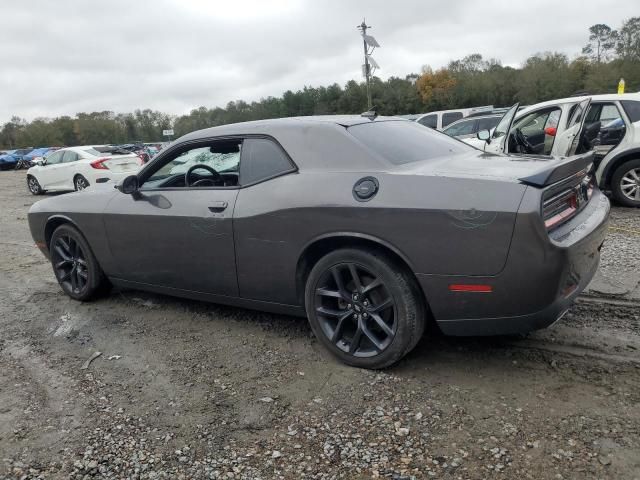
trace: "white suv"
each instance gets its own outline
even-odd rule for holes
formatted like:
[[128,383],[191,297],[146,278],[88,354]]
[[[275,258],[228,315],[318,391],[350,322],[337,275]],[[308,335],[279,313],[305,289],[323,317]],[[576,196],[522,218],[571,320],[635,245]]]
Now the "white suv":
[[36,161],[36,165],[27,170],[27,185],[30,192],[36,196],[47,191],[79,191],[95,183],[116,182],[129,175],[136,173],[143,164],[143,160],[135,154],[105,146],[83,146],[58,149],[42,160]]
[[640,207],[640,93],[627,94],[614,94],[567,98],[539,103],[517,112],[518,105],[514,105],[491,132],[487,131],[479,132],[477,139],[467,139],[467,143],[489,152],[565,156],[578,154],[593,150],[596,175],[600,188],[610,191],[617,202],[625,206]]

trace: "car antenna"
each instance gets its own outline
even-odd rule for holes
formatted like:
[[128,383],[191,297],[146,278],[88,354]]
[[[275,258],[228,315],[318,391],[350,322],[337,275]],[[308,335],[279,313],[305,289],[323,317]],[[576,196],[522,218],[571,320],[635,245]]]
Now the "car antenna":
[[361,116],[369,119],[373,121],[378,116],[377,109],[377,105],[376,107],[375,105],[371,107],[371,109],[362,113]]

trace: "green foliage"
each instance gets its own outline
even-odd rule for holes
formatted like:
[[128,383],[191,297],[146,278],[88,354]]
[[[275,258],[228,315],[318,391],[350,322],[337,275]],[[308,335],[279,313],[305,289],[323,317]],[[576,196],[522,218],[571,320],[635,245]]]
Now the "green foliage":
[[[640,92],[640,16],[625,21],[617,32],[605,24],[596,24],[589,28],[588,42],[582,51],[584,55],[571,60],[564,54],[553,52],[538,53],[527,58],[519,69],[503,65],[496,59],[485,59],[477,52],[450,62],[447,67],[434,72],[426,66],[421,74],[409,74],[405,78],[393,77],[384,81],[374,76],[371,83],[373,102],[380,115],[397,115],[426,112],[434,110],[471,107],[484,105],[509,106],[516,102],[531,104],[586,91],[592,94],[616,92],[619,79],[625,78],[627,92]],[[0,129],[0,147],[7,148],[113,143],[162,140],[162,130],[173,127],[177,136],[196,130],[229,123],[300,115],[357,114],[367,110],[366,88],[364,83],[351,80],[343,86],[336,84],[320,87],[305,86],[302,90],[285,92],[279,97],[269,97],[249,103],[239,100],[230,102],[224,107],[207,108],[202,106],[185,115],[175,117],[149,109],[117,114],[111,111],[79,113],[74,117],[64,116],[52,119],[38,118],[29,122],[15,116]]]

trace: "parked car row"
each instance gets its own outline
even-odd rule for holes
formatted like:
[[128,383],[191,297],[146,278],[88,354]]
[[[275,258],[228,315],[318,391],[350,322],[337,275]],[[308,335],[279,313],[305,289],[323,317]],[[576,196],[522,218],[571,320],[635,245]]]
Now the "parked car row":
[[50,152],[55,150],[60,147],[47,147],[35,148],[31,147],[29,148],[17,149],[4,151],[0,151],[0,170],[5,170],[11,168],[21,168],[25,165],[29,165],[36,160],[44,158],[44,156]]

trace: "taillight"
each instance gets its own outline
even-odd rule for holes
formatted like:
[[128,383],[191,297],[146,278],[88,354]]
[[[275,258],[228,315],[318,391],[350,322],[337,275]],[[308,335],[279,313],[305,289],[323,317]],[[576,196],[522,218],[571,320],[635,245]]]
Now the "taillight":
[[586,205],[591,198],[594,190],[595,181],[592,176],[586,176],[579,184],[563,190],[547,199],[543,202],[543,217],[546,229],[551,230],[572,218]]
[[100,158],[90,163],[91,167],[95,169],[99,169],[108,170],[108,167],[103,163],[109,158]]

